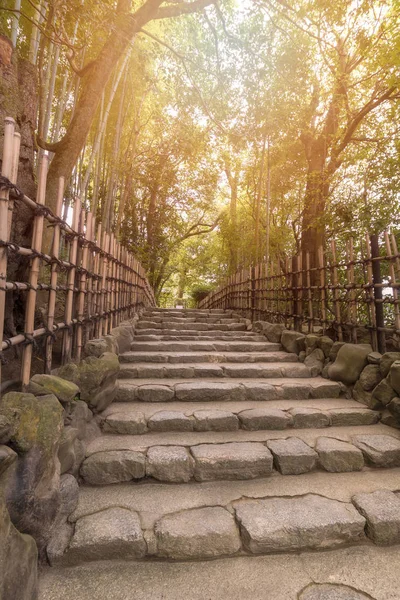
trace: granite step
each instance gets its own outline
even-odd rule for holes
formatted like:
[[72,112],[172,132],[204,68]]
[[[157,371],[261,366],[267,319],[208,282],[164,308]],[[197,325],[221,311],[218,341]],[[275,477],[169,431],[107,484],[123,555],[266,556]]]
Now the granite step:
[[144,352],[148,351],[157,352],[195,352],[197,351],[212,352],[276,352],[281,350],[280,344],[268,342],[254,342],[250,340],[249,341],[237,342],[204,341],[188,342],[184,341],[178,342],[160,341],[162,342],[132,342],[131,351],[140,352]]
[[230,363],[208,364],[196,363],[172,364],[148,363],[128,363],[122,364],[119,374],[119,379],[152,379],[175,378],[210,378],[210,377],[242,379],[251,378],[280,378],[284,377],[307,378],[311,377],[311,373],[310,369],[300,362],[296,363],[260,363],[244,364]]
[[328,432],[319,428],[263,431],[250,431],[242,430],[218,432],[214,431],[190,431],[172,432],[156,431],[140,435],[105,435],[92,441],[87,447],[86,456],[80,471],[81,478],[89,485],[108,485],[116,483],[155,480],[172,483],[194,481],[241,480],[280,475],[300,475],[318,470],[334,473],[367,470],[371,468],[391,468],[400,467],[400,433],[379,423],[356,427],[331,427]]
[[254,400],[267,401],[281,399],[334,398],[340,397],[346,391],[342,384],[318,377],[307,379],[285,377],[272,379],[246,379],[242,381],[223,381],[211,378],[205,378],[200,380],[182,379],[159,379],[155,381],[151,379],[124,379],[120,380],[115,401],[120,402],[140,401],[145,402],[164,402],[175,401],[190,402],[241,401]]
[[128,352],[120,355],[120,363],[123,365],[129,363],[160,363],[181,364],[212,363],[216,364],[225,363],[241,363],[245,364],[250,363],[297,363],[298,359],[297,355],[293,353],[287,353],[279,350],[269,351],[263,352],[228,352],[224,353],[213,351],[208,351],[204,352],[198,351],[178,352],[164,351],[160,352],[154,351],[142,351]]
[[379,413],[358,405],[352,408],[347,400],[342,403],[338,400],[299,401],[295,402],[280,400],[268,402],[267,408],[262,402],[214,402],[211,407],[208,403],[182,403],[178,402],[157,404],[133,403],[114,403],[102,414],[101,427],[103,432],[108,434],[137,435],[158,431],[170,432],[187,431],[236,431],[240,429],[249,431],[315,428],[325,428],[347,426],[363,426],[376,424],[379,420]]
[[247,326],[243,323],[234,322],[228,324],[212,323],[214,322],[206,323],[178,323],[170,321],[159,322],[139,320],[136,326],[136,330],[155,329],[165,331],[176,330],[178,329],[182,331],[208,331],[212,330],[219,331],[247,331]]
[[[163,341],[229,341],[234,341],[239,342],[244,341],[261,342],[265,342],[266,337],[254,334],[244,336],[244,332],[237,333],[233,332],[198,332],[193,335],[188,332],[179,333],[179,332],[167,334],[160,334],[154,333],[158,330],[148,330],[154,332],[152,333],[142,334],[142,331],[147,331],[142,329],[140,334],[134,334],[134,342]],[[199,333],[202,335],[196,335]]]
[[186,330],[178,327],[175,329],[168,330],[152,329],[137,329],[135,332],[135,337],[145,335],[164,336],[182,336],[186,339],[187,337],[194,336],[198,339],[209,338],[236,338],[240,341],[257,339],[254,341],[260,341],[265,342],[266,340],[265,336],[256,333],[251,331],[228,331],[214,330],[200,331]]

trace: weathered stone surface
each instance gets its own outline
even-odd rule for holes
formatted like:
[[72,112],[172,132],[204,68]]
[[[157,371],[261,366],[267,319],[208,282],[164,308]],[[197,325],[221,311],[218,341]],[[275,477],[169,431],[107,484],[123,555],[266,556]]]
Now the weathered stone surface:
[[132,435],[139,435],[145,433],[147,429],[146,420],[144,414],[138,410],[133,412],[125,413],[114,413],[108,416],[102,423],[102,428],[105,433],[125,434]]
[[380,421],[384,424],[397,429],[400,429],[400,421],[388,410],[384,410],[381,414]]
[[37,566],[38,554],[35,542],[31,536],[21,534],[14,526],[11,521],[3,498],[1,496],[0,501],[0,596],[1,600],[33,600],[37,598]]
[[339,472],[358,471],[362,469],[364,465],[364,459],[361,450],[349,443],[332,438],[322,437],[317,439],[315,449],[319,456],[319,462],[326,471],[333,472]]
[[58,457],[60,462],[60,474],[66,473],[66,472],[72,470],[74,466],[76,458],[74,445],[79,433],[77,429],[70,427],[65,427],[62,432],[58,453]]
[[328,357],[331,362],[334,362],[340,349],[345,345],[345,342],[334,342],[330,350],[329,355]]
[[226,400],[235,401],[244,399],[244,390],[240,383],[221,382],[195,382],[178,384],[175,386],[176,399],[180,401],[201,401]]
[[194,431],[234,431],[239,429],[239,421],[238,417],[229,411],[215,410],[203,410],[194,412]]
[[372,401],[378,402],[384,406],[388,405],[393,398],[397,395],[396,391],[392,388],[387,378],[381,381],[374,389],[372,393]]
[[310,354],[306,356],[304,363],[310,370],[310,374],[314,377],[320,375],[322,371],[324,365],[324,361],[325,357],[323,351],[319,348],[315,348]]
[[286,327],[282,324],[275,324],[263,321],[259,321],[254,324],[254,331],[261,331],[270,342],[276,343],[280,343],[282,334]]
[[357,435],[352,438],[353,443],[362,451],[367,461],[373,465],[379,467],[395,467],[400,466],[400,441],[392,436],[386,435]]
[[149,448],[147,453],[146,464],[146,474],[158,480],[168,482],[187,482],[193,477],[194,471],[194,460],[186,448],[179,446],[157,446]]
[[239,480],[250,479],[269,475],[272,471],[273,460],[270,451],[262,443],[254,442],[214,444],[207,444],[191,447],[191,452],[195,460],[195,479],[199,481],[207,481],[219,479]]
[[382,374],[381,376],[379,365],[372,364],[368,364],[363,370],[360,376],[359,381],[361,386],[363,390],[368,391],[372,391],[378,384],[382,379]]
[[344,585],[336,584],[312,584],[300,593],[299,600],[373,600],[371,596]]
[[20,416],[16,415],[12,418],[10,416],[2,415],[0,413],[0,444],[6,444],[11,438],[14,434],[17,426],[17,421]]
[[383,355],[378,352],[372,352],[368,355],[367,359],[369,364],[375,364],[379,365],[381,360],[382,356]]
[[174,398],[174,390],[167,386],[152,384],[142,385],[136,389],[136,398],[141,401],[148,402],[168,402]]
[[94,485],[104,485],[123,482],[145,477],[145,458],[143,454],[139,452],[123,450],[110,451],[98,452],[86,458],[81,467],[80,473],[85,482]]
[[[4,445],[0,445],[0,476],[8,470],[11,465],[17,461],[18,457],[17,453],[13,451],[10,447]],[[1,495],[0,500],[2,500]]]
[[137,513],[121,507],[116,507],[105,510],[83,517],[77,521],[74,535],[68,551],[67,558],[69,563],[82,562],[96,560],[123,559],[124,560],[144,557],[147,550],[140,523]]
[[387,409],[398,419],[400,419],[400,398],[394,397],[391,401],[387,406]]
[[121,325],[121,326],[115,328],[111,330],[111,334],[116,340],[118,344],[119,352],[122,353],[129,351],[134,338],[134,332],[132,326],[130,325],[125,326]]
[[53,394],[38,398],[31,394],[11,392],[3,396],[0,409],[2,414],[11,419],[17,412],[19,416],[11,442],[19,454],[18,463],[10,478],[7,488],[7,503],[12,521],[21,532],[31,534],[37,543],[40,553],[44,552],[60,504],[59,487],[60,467],[57,455],[63,424],[63,410],[61,404]]
[[361,373],[367,364],[367,356],[372,350],[371,346],[367,345],[345,344],[338,351],[335,362],[329,367],[329,377],[335,381],[340,381],[348,385],[354,384],[358,380]]
[[295,408],[290,410],[290,414],[292,415],[293,419],[293,426],[296,428],[322,428],[329,427],[331,423],[330,416],[329,414],[317,409],[311,408]]
[[364,390],[361,385],[360,381],[357,381],[352,391],[352,395],[355,400],[367,406],[373,410],[379,410],[383,407],[380,401],[372,396],[372,392],[368,392]]
[[338,409],[332,409],[329,411],[332,426],[350,426],[369,425],[377,423],[379,420],[379,413],[368,409],[346,408],[340,408]]
[[238,414],[243,429],[251,431],[264,430],[274,430],[272,429],[282,430],[288,428],[292,423],[291,415],[281,410],[266,407],[267,408],[245,410]]
[[115,336],[111,335],[107,335],[102,338],[90,340],[86,344],[84,350],[86,356],[92,356],[99,357],[106,352],[110,352],[114,353],[118,355],[119,351],[118,342]]
[[328,549],[348,543],[358,542],[364,538],[364,530],[365,520],[350,503],[343,503],[316,495],[310,494],[305,496],[289,498],[271,498],[259,500],[247,500],[234,503],[237,518],[239,522],[245,547],[254,554],[277,552],[297,551],[307,549]]
[[281,336],[281,343],[284,349],[288,352],[297,354],[304,348],[300,348],[298,340],[304,338],[304,335],[296,331],[292,331],[284,330]]
[[400,360],[398,361],[393,362],[390,368],[389,377],[391,387],[396,391],[397,395],[400,394]]
[[399,496],[388,490],[378,490],[371,493],[363,493],[355,495],[352,499],[353,503],[366,519],[367,523],[366,531],[368,536],[377,544],[383,545],[398,544],[400,541],[400,500]]
[[316,467],[318,457],[317,453],[299,438],[292,437],[287,439],[277,440],[271,440],[266,444],[273,454],[275,467],[284,475],[295,475],[308,472],[312,470]]
[[79,491],[79,487],[78,483],[76,479],[73,475],[69,474],[61,475],[60,482],[60,504],[59,515],[63,515],[67,517],[75,510],[78,504]]
[[150,431],[193,431],[193,422],[181,412],[177,411],[160,411],[150,417],[147,424]]
[[281,387],[282,394],[284,399],[288,399],[292,400],[299,399],[305,399],[309,398],[311,391],[311,386],[307,383],[296,383],[284,383]]
[[70,426],[78,430],[78,438],[82,440],[87,439],[88,435],[87,427],[93,418],[93,414],[90,410],[86,402],[81,400],[77,400],[65,406],[64,421],[64,426]]
[[260,382],[248,382],[247,383],[245,379],[243,382],[244,396],[245,399],[255,401],[267,401],[276,398],[278,394],[276,388],[268,383]]
[[322,336],[318,338],[318,347],[323,351],[324,355],[325,358],[329,358],[334,342],[333,341],[330,337],[326,336]]
[[108,352],[102,355],[98,358],[90,356],[78,364],[70,363],[58,369],[58,376],[73,382],[80,388],[80,398],[85,401],[94,412],[102,412],[106,408],[114,401],[117,390],[116,381],[118,374],[120,368],[118,358],[114,353]]
[[304,339],[306,356],[309,356],[314,350],[318,348],[318,342],[319,336],[318,336],[314,334],[307,334]]
[[396,361],[400,361],[400,352],[388,352],[384,354],[383,354],[380,360],[379,364],[382,377],[386,377],[389,373],[391,365]]
[[240,550],[241,544],[239,533],[233,517],[227,510],[221,507],[209,507],[188,510],[162,517],[155,525],[155,533],[157,542],[158,556],[175,559],[193,559],[208,558],[234,554]]
[[36,395],[41,395],[54,394],[60,402],[65,403],[73,402],[74,400],[78,398],[80,391],[78,386],[74,383],[54,375],[38,374],[32,377],[29,384],[29,390]]

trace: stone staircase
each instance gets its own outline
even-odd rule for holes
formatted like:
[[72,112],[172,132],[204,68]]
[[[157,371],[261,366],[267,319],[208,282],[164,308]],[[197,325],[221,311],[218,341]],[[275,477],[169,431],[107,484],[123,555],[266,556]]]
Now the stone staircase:
[[395,544],[400,542],[400,432],[379,422],[379,414],[350,399],[344,385],[311,375],[295,354],[284,353],[280,346],[249,330],[241,318],[228,310],[172,310],[152,309],[141,316],[131,351],[121,355],[120,387],[116,401],[102,414],[102,436],[90,442],[81,471],[82,482],[78,507],[70,518],[75,528],[67,551],[49,556],[53,565],[74,566],[97,560],[129,560],[150,559],[197,560],[224,557],[323,550],[350,545]]

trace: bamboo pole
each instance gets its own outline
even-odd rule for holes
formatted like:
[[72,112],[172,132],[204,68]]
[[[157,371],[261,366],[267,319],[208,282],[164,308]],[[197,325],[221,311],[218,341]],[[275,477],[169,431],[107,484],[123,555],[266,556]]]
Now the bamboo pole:
[[[52,336],[55,319],[55,310],[57,293],[58,271],[58,265],[55,261],[51,266],[50,287],[48,306],[48,313],[47,322],[48,336],[46,340],[45,361],[45,373],[51,374],[52,358],[53,338]],[[57,261],[59,259],[60,241],[60,225],[55,223],[53,235],[53,240],[51,252],[53,258]],[[60,177],[57,197],[56,212],[56,216],[61,217],[65,181],[63,177]]]
[[325,274],[324,253],[321,245],[318,250],[319,273],[320,281],[321,295],[320,293],[321,309],[321,316],[323,333],[325,333],[326,327],[326,297],[325,278]]
[[394,303],[394,316],[395,326],[396,330],[400,330],[400,320],[398,290],[396,286],[396,276],[394,262],[390,240],[388,232],[385,231],[384,235],[385,241],[386,251],[389,261],[390,284],[392,288],[392,291]]
[[[65,322],[68,327],[64,333],[62,361],[63,364],[71,359],[73,333],[72,328],[72,316],[74,295],[76,264],[78,245],[78,238],[75,234],[70,244],[69,260],[72,265],[68,271],[67,286],[68,290],[66,295],[65,314]],[[79,225],[80,209],[80,200],[76,197],[75,199],[73,213],[73,223],[72,227],[74,231],[77,231]]]
[[[33,341],[32,336],[34,329],[35,312],[37,292],[37,287],[41,260],[39,256],[34,256],[30,268],[29,284],[30,288],[28,293],[26,307],[24,332],[27,345],[25,345],[22,356],[21,376],[21,380],[23,388],[27,387],[29,383],[33,350]],[[39,175],[37,197],[37,203],[43,207],[45,203],[46,184],[48,168],[48,156],[43,153],[39,167]],[[36,252],[40,253],[42,248],[42,243],[44,224],[44,215],[39,212],[34,216],[34,227],[32,241],[32,249]]]
[[[12,167],[9,179],[14,184],[18,183],[17,182],[19,163],[20,150],[21,140],[21,136],[18,132],[14,132],[13,149],[13,154]],[[13,214],[14,204],[14,200],[11,198],[9,198],[8,205],[8,239],[11,239],[11,230]]]
[[339,284],[338,275],[337,263],[336,244],[333,239],[331,242],[332,262],[333,260],[332,269],[333,295],[333,302],[335,317],[336,324],[338,329],[338,340],[343,342],[343,332],[341,324],[341,317],[339,293],[338,284]]
[[371,338],[373,350],[377,352],[378,348],[377,323],[376,314],[374,298],[373,275],[372,265],[371,246],[370,238],[368,234],[366,234],[366,243],[367,265],[367,276],[369,285],[368,290],[369,300],[368,305],[370,309],[371,320],[372,326],[372,331]]
[[[1,175],[9,179],[12,175],[14,152],[14,141],[15,121],[11,118],[6,118],[4,129],[4,140]],[[0,245],[0,342],[3,338],[5,310],[6,292],[7,260],[7,248]],[[9,242],[9,227],[8,223],[9,205],[9,191],[6,189],[0,189],[0,241],[5,242]],[[0,362],[0,384],[1,382],[1,360]]]
[[351,339],[352,343],[357,343],[356,320],[356,300],[354,286],[354,250],[353,237],[348,241],[347,248],[347,259],[348,263],[347,268],[347,278],[349,293],[349,299],[350,301],[349,306],[351,334]]
[[[77,339],[76,352],[76,359],[79,361],[82,355],[83,341],[83,326],[82,322],[84,317],[85,309],[85,300],[87,288],[87,274],[86,272],[88,264],[88,246],[85,244],[82,251],[82,259],[81,264],[82,270],[80,275],[77,316],[78,320],[76,339]],[[81,210],[81,218],[80,233],[84,233],[84,225],[85,211]],[[91,226],[92,216],[89,212],[87,219],[87,234],[91,235],[89,229]]]

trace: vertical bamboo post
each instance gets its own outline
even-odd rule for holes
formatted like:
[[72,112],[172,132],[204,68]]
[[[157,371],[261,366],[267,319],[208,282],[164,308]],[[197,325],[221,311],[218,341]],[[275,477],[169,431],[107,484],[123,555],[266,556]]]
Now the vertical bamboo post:
[[[102,290],[102,262],[100,250],[96,250],[94,261],[95,266],[94,270],[96,274],[95,297],[94,301],[95,305],[96,322],[95,327],[95,337],[99,338],[101,334],[101,300]],[[101,249],[102,231],[102,227],[100,223],[97,228],[96,239],[96,246]]]
[[372,266],[371,249],[371,244],[369,236],[367,232],[366,237],[366,244],[367,266],[368,292],[369,300],[368,304],[371,318],[372,328],[371,341],[374,352],[378,350],[377,324],[376,319],[376,309],[374,301],[373,274]]
[[[69,268],[67,280],[67,289],[65,307],[65,323],[67,327],[64,333],[63,344],[63,351],[62,360],[63,364],[71,359],[73,335],[72,326],[72,317],[74,298],[76,265],[78,246],[78,236],[75,235],[70,243],[69,256],[69,261],[71,265]],[[80,202],[77,196],[75,199],[73,213],[72,229],[76,233],[79,227],[80,207]]]
[[354,249],[353,238],[351,238],[347,245],[347,259],[348,263],[347,268],[347,278],[349,293],[349,304],[351,335],[351,339],[352,343],[357,343],[356,320],[356,307],[355,300],[354,277]]
[[386,251],[389,261],[389,270],[390,274],[392,291],[394,303],[394,319],[396,331],[400,329],[400,322],[399,305],[398,290],[396,284],[396,276],[394,262],[389,235],[386,231],[384,234],[385,239]]
[[377,235],[371,235],[370,241],[371,246],[372,273],[374,296],[375,311],[376,317],[378,351],[383,354],[386,350],[386,341],[384,329],[384,316],[382,283],[380,260],[379,240]]
[[318,250],[319,275],[320,277],[320,286],[321,292],[320,296],[321,306],[321,315],[322,327],[324,334],[326,329],[326,299],[325,278],[325,274],[324,253],[321,245]]
[[[17,182],[19,163],[20,148],[21,142],[21,135],[14,131],[14,135],[12,167],[9,179],[10,179],[11,183],[16,184]],[[8,205],[8,241],[11,237],[11,230],[13,213],[14,205],[14,200],[11,198],[9,198]]]
[[[15,121],[11,118],[5,118],[3,153],[1,175],[9,179],[12,175],[14,152],[14,139]],[[6,295],[7,256],[7,248],[4,246],[0,246],[0,345],[3,339]],[[9,207],[9,191],[6,189],[0,189],[0,241],[5,243],[9,241],[9,227],[8,223]],[[1,360],[0,362],[0,384],[1,382]]]
[[100,303],[100,313],[101,317],[100,326],[100,336],[107,334],[107,315],[105,314],[107,310],[107,280],[108,260],[107,256],[109,245],[109,238],[108,234],[104,230],[102,237],[102,241],[101,245],[103,253],[102,262],[102,271]]
[[[60,227],[59,223],[55,223],[53,233],[53,238],[51,254],[53,259],[55,259],[51,266],[50,287],[48,306],[48,312],[47,325],[48,335],[46,339],[45,362],[45,374],[51,374],[53,339],[53,329],[55,318],[55,310],[57,294],[58,272],[58,267],[57,260],[59,259],[60,241]],[[62,176],[59,180],[56,209],[56,216],[61,218],[65,182]]]
[[95,223],[95,219],[92,212],[88,212],[87,219],[86,238],[88,242],[88,252],[87,267],[88,271],[86,284],[87,294],[86,304],[87,308],[87,316],[88,320],[85,327],[85,343],[94,337],[93,319],[94,311],[93,301],[95,280],[94,265],[94,255],[91,246],[94,239]]
[[[80,273],[77,318],[78,322],[77,327],[77,336],[76,357],[78,361],[81,360],[83,344],[83,321],[85,314],[85,302],[87,282],[88,253],[89,249],[87,243],[84,243],[82,254],[82,260],[81,265],[82,269]],[[81,216],[81,224],[80,228],[82,235],[84,232],[84,218],[86,213],[82,209]],[[90,212],[90,220],[88,213],[86,235],[90,233],[89,229],[91,226],[92,217]]]
[[[29,383],[33,350],[33,339],[35,312],[37,292],[37,287],[39,275],[41,260],[39,256],[35,256],[32,260],[30,268],[29,285],[26,307],[24,331],[27,343],[24,348],[22,356],[21,375],[21,380],[23,388],[27,387]],[[43,154],[39,166],[39,175],[37,197],[37,204],[43,206],[45,202],[46,185],[48,166],[48,156]],[[32,250],[41,254],[44,223],[44,215],[39,212],[34,216],[34,227],[32,241]]]
[[336,324],[338,333],[338,340],[343,342],[343,333],[341,323],[341,315],[340,306],[339,291],[338,287],[339,283],[338,276],[337,259],[336,248],[336,244],[333,239],[331,242],[332,262],[333,260],[332,269],[333,295],[333,302],[335,317]]

